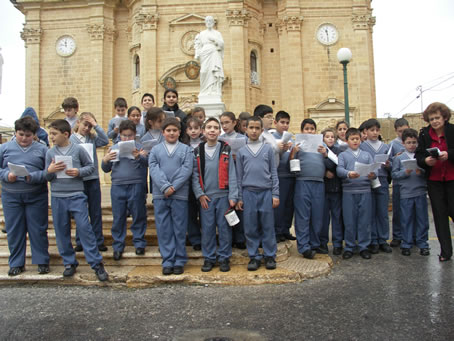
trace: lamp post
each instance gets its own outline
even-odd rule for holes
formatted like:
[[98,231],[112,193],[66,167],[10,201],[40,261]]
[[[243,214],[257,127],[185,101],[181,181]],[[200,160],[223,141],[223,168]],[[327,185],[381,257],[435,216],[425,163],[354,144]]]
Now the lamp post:
[[344,108],[345,114],[345,119],[348,124],[350,124],[349,109],[348,89],[347,70],[347,65],[350,61],[352,57],[352,52],[347,48],[342,48],[338,50],[337,54],[337,58],[339,62],[343,65],[344,85],[344,94],[345,110]]

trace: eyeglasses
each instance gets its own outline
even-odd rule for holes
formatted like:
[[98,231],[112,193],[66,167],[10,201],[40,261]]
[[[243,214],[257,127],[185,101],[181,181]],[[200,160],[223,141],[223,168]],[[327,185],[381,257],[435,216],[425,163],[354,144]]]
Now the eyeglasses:
[[121,134],[120,137],[123,138],[135,138],[135,135],[127,135]]

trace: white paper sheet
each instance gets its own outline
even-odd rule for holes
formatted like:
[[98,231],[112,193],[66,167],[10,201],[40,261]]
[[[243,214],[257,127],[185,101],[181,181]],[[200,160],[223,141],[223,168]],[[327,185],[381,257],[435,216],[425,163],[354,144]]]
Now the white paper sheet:
[[387,154],[376,154],[374,158],[374,162],[377,163],[386,163],[387,159],[388,161],[389,155]]
[[404,168],[404,169],[408,169],[415,170],[419,168],[417,165],[417,160],[415,159],[409,159],[407,160],[402,160],[401,162]]
[[118,144],[119,149],[119,153],[118,157],[121,158],[135,159],[134,158],[134,157],[132,154],[132,153],[136,148],[135,141],[133,140],[129,140],[131,141],[120,141]]
[[332,152],[329,148],[327,148],[328,154],[328,158],[332,161],[337,165],[338,165],[338,158],[336,154]]
[[231,149],[232,155],[236,155],[238,153],[239,149],[246,145],[246,138],[236,138],[220,137],[219,140],[221,140],[225,142],[229,145]]
[[175,115],[174,111],[166,111],[164,110],[165,115],[166,113],[166,118],[175,117]]
[[265,143],[270,144],[274,151],[278,151],[277,141],[271,133],[267,131],[263,131],[262,136],[264,144]]
[[56,155],[55,158],[55,163],[62,162],[66,165],[66,168],[63,170],[56,173],[58,179],[59,178],[74,178],[71,176],[66,174],[65,172],[69,169],[73,168],[72,156],[60,155]]
[[84,148],[87,152],[89,155],[92,162],[94,162],[94,147],[92,143],[83,143],[79,145]]
[[148,152],[152,150],[152,148],[158,144],[159,144],[159,140],[155,139],[151,139],[153,140],[148,140],[141,143],[144,150],[148,151]]
[[307,152],[318,153],[317,149],[318,151],[319,146],[323,146],[323,135],[321,134],[295,134],[296,145],[299,145],[301,150],[305,152]]
[[120,125],[122,121],[129,119],[126,117],[115,117],[113,121],[114,125],[115,128],[119,128]]
[[18,177],[22,177],[29,176],[30,174],[27,170],[25,166],[21,165],[19,165],[8,162],[8,167],[11,173],[12,173]]
[[372,172],[376,172],[382,165],[381,163],[363,164],[364,163],[355,162],[355,172],[356,172],[361,176],[367,176]]
[[289,142],[293,136],[294,135],[287,131],[284,131],[281,141],[285,144]]

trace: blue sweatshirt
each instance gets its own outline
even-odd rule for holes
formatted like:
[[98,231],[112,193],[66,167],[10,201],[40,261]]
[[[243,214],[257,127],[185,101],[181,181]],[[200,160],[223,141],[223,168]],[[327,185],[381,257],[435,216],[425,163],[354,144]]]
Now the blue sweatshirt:
[[[380,140],[380,146],[377,151],[372,145],[371,145],[369,141],[365,140],[367,141],[362,142],[360,146],[360,149],[365,151],[369,153],[372,157],[372,160],[374,160],[375,155],[380,154],[387,154],[389,150],[389,146],[387,144],[383,143]],[[387,186],[389,185],[387,179],[388,176],[388,172],[384,166],[383,164],[382,167],[379,169],[378,174],[379,179],[382,186]],[[390,162],[392,167],[392,159],[389,159]]]
[[[26,193],[47,191],[47,181],[45,177],[47,173],[45,163],[47,148],[46,146],[35,141],[32,144],[25,148],[22,147],[14,140],[1,145],[0,146],[0,176],[2,183],[2,190],[13,193]],[[8,162],[25,166],[31,177],[30,182],[26,181],[25,177],[17,177],[16,181],[11,184],[8,180],[9,169],[8,166]]]
[[250,191],[257,191],[272,190],[272,196],[275,198],[279,198],[279,182],[275,163],[274,152],[272,148],[269,144],[262,143],[260,148],[255,155],[248,145],[245,146],[240,149],[236,157],[236,162],[237,178],[239,193],[239,200],[242,200],[242,190],[246,189]]
[[56,155],[62,155],[71,156],[73,168],[79,169],[79,176],[71,178],[57,178],[56,173],[47,173],[46,176],[47,180],[51,182],[51,195],[55,197],[69,197],[78,194],[82,194],[84,190],[83,179],[93,173],[95,169],[95,167],[90,157],[84,148],[74,143],[70,143],[70,147],[66,154],[63,154],[58,146],[55,146],[46,152],[46,169],[47,169]]
[[41,127],[40,128],[40,123],[37,115],[35,110],[31,107],[27,107],[24,111],[21,116],[21,118],[28,116],[34,119],[34,120],[38,125],[39,128],[36,134],[40,141],[42,141],[48,147],[49,147],[49,143],[48,136],[47,132]]
[[149,162],[150,174],[153,182],[152,191],[153,199],[166,199],[164,194],[169,187],[173,186],[176,192],[168,199],[188,200],[190,182],[190,178],[192,174],[193,166],[193,153],[190,147],[178,141],[177,145],[170,155],[164,141],[152,148],[149,157]]
[[347,178],[350,171],[354,171],[355,167],[355,162],[366,164],[370,164],[373,163],[373,157],[367,152],[360,150],[358,156],[355,156],[352,150],[349,147],[347,150],[339,154],[338,161],[338,165],[336,169],[337,174],[342,180],[342,187],[344,193],[366,193],[371,192],[371,183],[367,176],[362,176],[358,178],[354,179]]
[[[148,159],[140,155],[137,159],[121,158],[115,162],[110,161],[106,163],[102,160],[101,167],[105,173],[112,172],[111,175],[112,185],[123,185],[141,183],[146,184],[147,178],[147,173]],[[112,150],[118,150],[118,144],[115,144],[112,148]],[[135,143],[137,149],[140,150],[142,145]]]
[[70,141],[76,144],[88,143],[93,144],[94,148],[93,149],[93,157],[95,169],[93,173],[88,176],[83,178],[84,181],[95,179],[99,179],[98,160],[96,148],[106,146],[109,142],[108,138],[103,129],[98,124],[94,129],[97,135],[93,138],[92,136],[85,136],[85,142],[82,142],[75,133],[71,134]]
[[410,174],[406,174],[405,169],[403,166],[402,161],[412,159],[414,159],[414,155],[412,158],[407,152],[405,152],[395,158],[395,162],[393,164],[392,175],[393,179],[400,181],[398,183],[400,187],[400,198],[403,199],[417,197],[426,194],[427,189],[426,185],[425,172],[423,169],[420,169],[421,173],[422,174],[418,175],[413,170]]
[[[164,141],[164,138],[161,130],[149,130],[141,137],[140,142],[142,143],[146,141],[153,140],[158,140],[158,143],[160,143]],[[156,135],[159,137],[155,138],[153,135]],[[152,136],[152,132],[153,134]]]
[[300,150],[296,153],[295,158],[300,160],[300,167],[301,171],[296,174],[296,180],[314,181],[323,182],[326,170],[325,165],[325,160],[324,156],[320,153],[302,152],[304,151]]

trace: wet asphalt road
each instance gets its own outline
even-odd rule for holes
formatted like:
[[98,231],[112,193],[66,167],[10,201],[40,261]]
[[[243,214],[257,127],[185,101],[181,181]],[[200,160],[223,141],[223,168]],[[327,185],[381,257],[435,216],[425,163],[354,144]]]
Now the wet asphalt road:
[[393,254],[379,254],[368,261],[356,256],[347,262],[335,256],[335,267],[329,276],[311,280],[298,284],[237,287],[198,286],[175,285],[143,289],[123,289],[18,285],[0,287],[0,340],[204,340],[213,337],[228,337],[232,340],[454,340],[454,261],[439,263],[437,256],[438,250],[438,241],[430,241],[432,256],[424,257],[414,250],[410,257],[404,257],[395,248]]

